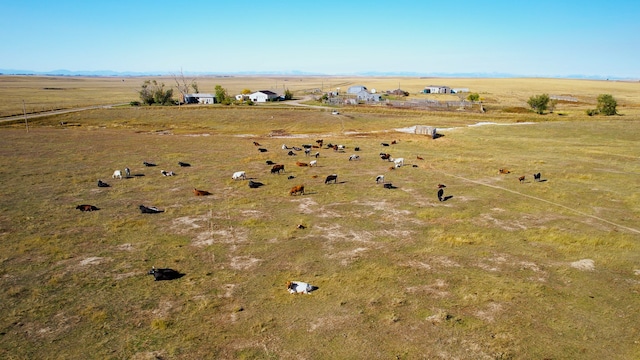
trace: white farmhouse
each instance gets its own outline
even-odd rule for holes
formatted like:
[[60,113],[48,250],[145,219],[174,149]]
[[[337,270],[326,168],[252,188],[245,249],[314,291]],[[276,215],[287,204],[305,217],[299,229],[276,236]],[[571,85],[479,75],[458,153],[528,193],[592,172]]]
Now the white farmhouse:
[[195,93],[193,94],[185,94],[184,97],[184,102],[188,104],[213,104],[216,102],[215,99],[215,95],[210,94],[206,93]]
[[446,94],[451,93],[451,88],[447,86],[429,85],[431,86],[426,86],[423,91],[423,93],[430,94]]
[[275,93],[271,91],[267,90],[262,90],[253,93],[249,95],[250,100],[254,102],[263,102],[272,101],[278,99],[279,96]]

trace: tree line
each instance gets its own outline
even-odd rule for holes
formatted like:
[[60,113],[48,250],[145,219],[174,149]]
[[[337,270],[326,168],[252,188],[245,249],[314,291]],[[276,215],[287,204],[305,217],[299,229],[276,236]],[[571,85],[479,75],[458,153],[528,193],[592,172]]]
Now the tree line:
[[[617,114],[617,102],[611,94],[600,94],[597,98],[597,105],[596,109],[590,109],[586,110],[587,115],[591,116],[600,114],[608,116],[615,115]],[[548,110],[552,113],[558,101],[550,98],[548,94],[532,95],[527,102],[533,111],[539,114],[543,114]]]
[[[153,80],[145,80],[141,86],[141,88],[138,92],[141,102],[137,101],[133,101],[129,104],[136,106],[143,104],[148,105],[161,105],[165,106],[172,105],[176,105],[182,101],[173,99],[174,92],[172,88],[166,88],[164,83]],[[194,93],[199,93],[199,86],[193,79],[189,84],[185,80],[183,75],[181,81],[175,77],[178,90],[180,91],[183,103],[186,96],[192,88]],[[225,105],[229,105],[233,103],[238,103],[233,96],[230,96],[225,88],[220,85],[216,85],[214,90],[216,102]],[[289,100],[293,99],[293,94],[289,89],[285,89],[284,100]],[[241,94],[246,95],[252,92],[248,89],[243,89]],[[251,100],[244,101],[249,105],[254,105]]]

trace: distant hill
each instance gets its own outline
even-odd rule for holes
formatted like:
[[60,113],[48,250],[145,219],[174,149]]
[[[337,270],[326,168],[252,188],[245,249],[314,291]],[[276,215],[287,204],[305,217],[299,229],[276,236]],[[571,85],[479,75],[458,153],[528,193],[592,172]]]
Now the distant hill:
[[[558,78],[576,79],[611,80],[633,80],[628,78],[612,77],[593,75],[585,75],[575,74],[563,76],[555,75],[528,75],[501,73],[448,73],[436,72],[432,73],[412,72],[389,72],[367,71],[352,73],[338,73],[330,74],[298,71],[293,70],[291,71],[250,71],[219,73],[213,72],[183,72],[184,75],[193,76],[244,76],[267,75],[298,76],[345,76],[382,77],[386,76],[393,77],[413,77],[464,78],[520,78],[535,77]],[[122,77],[155,76],[171,76],[177,72],[157,71],[134,72],[128,71],[124,72],[120,72],[108,70],[98,70],[76,71],[62,69],[47,71],[17,70],[15,69],[0,69],[0,75],[24,75],[47,76],[67,76]]]

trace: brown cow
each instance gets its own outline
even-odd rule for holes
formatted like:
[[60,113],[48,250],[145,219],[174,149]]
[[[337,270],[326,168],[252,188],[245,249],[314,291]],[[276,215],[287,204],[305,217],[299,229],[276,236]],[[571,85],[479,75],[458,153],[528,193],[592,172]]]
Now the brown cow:
[[502,174],[509,174],[510,172],[509,170],[502,168],[500,170],[499,168],[499,173]]
[[525,176],[521,176],[518,178],[520,183],[524,182],[525,180]]
[[309,164],[301,162],[296,162],[296,165],[301,167],[305,167],[310,165]]
[[83,212],[88,212],[100,210],[96,206],[84,204],[76,206],[78,207],[75,208],[78,209]]
[[292,187],[289,193],[291,194],[289,195],[295,195],[299,194],[304,195],[304,185],[298,185],[293,187]]
[[207,191],[203,190],[199,190],[195,188],[194,187],[193,191],[196,197],[197,196],[206,196],[211,195],[211,193]]
[[271,172],[272,174],[276,173],[280,174],[280,171],[284,172],[285,171],[284,167],[285,166],[281,164],[277,164],[272,166]]

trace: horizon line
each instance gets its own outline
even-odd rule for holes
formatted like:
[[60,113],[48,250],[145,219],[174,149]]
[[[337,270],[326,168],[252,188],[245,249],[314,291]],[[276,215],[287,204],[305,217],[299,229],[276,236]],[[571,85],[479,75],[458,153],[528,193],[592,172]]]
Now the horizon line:
[[45,76],[80,76],[103,77],[132,77],[184,75],[193,76],[253,76],[257,75],[270,76],[276,75],[287,76],[309,76],[348,77],[352,76],[359,77],[375,76],[388,77],[436,77],[477,78],[542,78],[575,79],[608,80],[639,80],[639,77],[625,76],[587,75],[582,74],[548,75],[539,74],[531,75],[491,72],[431,72],[397,71],[384,72],[380,71],[368,71],[344,73],[334,73],[330,74],[318,72],[311,72],[294,70],[288,71],[227,71],[223,72],[203,71],[179,71],[174,72],[168,71],[124,71],[102,70],[71,70],[61,69],[45,71],[6,69],[0,69],[0,75],[32,76],[36,75]]

